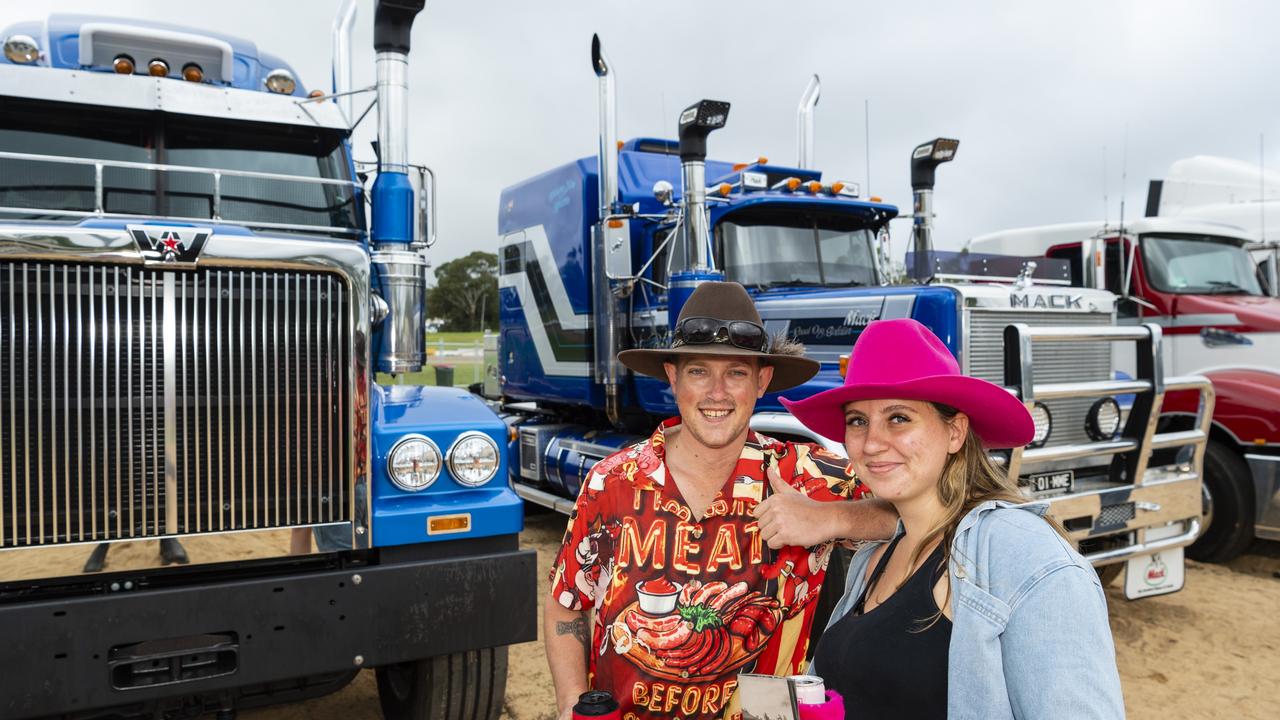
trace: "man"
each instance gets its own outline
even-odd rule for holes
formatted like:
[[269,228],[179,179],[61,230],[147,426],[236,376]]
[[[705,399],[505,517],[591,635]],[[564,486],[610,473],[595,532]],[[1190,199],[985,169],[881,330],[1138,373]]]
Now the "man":
[[[621,705],[624,720],[663,717],[737,717],[736,677],[741,671],[782,675],[797,673],[803,661],[816,598],[824,576],[832,538],[866,539],[890,537],[896,518],[878,502],[824,502],[861,496],[862,490],[847,476],[845,460],[809,444],[783,443],[751,431],[748,426],[757,398],[802,384],[819,370],[816,361],[772,349],[753,303],[741,284],[712,282],[701,285],[683,306],[670,349],[624,351],[618,358],[633,371],[668,380],[681,416],[664,422],[649,439],[601,460],[593,469],[579,497],[553,570],[544,620],[546,647],[561,718],[568,718],[579,694],[590,688],[609,690]],[[797,541],[813,547],[782,546]]]

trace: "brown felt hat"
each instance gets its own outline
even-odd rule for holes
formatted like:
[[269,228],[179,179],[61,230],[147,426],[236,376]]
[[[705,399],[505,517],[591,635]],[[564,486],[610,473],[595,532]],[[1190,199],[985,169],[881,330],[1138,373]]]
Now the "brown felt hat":
[[[812,378],[820,368],[819,362],[802,356],[772,353],[736,347],[721,335],[715,342],[683,344],[673,348],[624,350],[617,356],[625,366],[638,373],[666,380],[664,362],[673,362],[677,356],[727,356],[756,357],[774,368],[774,375],[766,392],[777,392],[800,385]],[[704,282],[694,290],[682,308],[679,317],[680,323],[689,318],[705,317],[727,322],[734,321],[747,321],[763,327],[761,319],[752,299],[741,284],[734,282],[713,282]]]

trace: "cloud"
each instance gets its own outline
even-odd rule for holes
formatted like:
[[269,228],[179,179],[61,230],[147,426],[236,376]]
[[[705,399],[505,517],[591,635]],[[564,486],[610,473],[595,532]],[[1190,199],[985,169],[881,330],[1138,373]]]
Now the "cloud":
[[[440,237],[433,263],[496,246],[497,199],[501,188],[575,158],[593,154],[596,141],[595,82],[588,65],[591,33],[600,32],[617,73],[620,136],[672,135],[677,110],[703,97],[732,101],[729,125],[711,139],[710,153],[717,158],[795,160],[795,107],[809,74],[820,73],[824,85],[816,116],[815,163],[830,177],[866,182],[864,103],[870,102],[870,191],[909,209],[908,154],[917,143],[942,135],[961,139],[957,159],[938,172],[935,236],[940,247],[957,247],[971,235],[1017,226],[1118,216],[1121,196],[1130,216],[1141,214],[1147,185],[1178,158],[1205,153],[1257,160],[1260,133],[1280,149],[1279,107],[1271,74],[1280,64],[1280,43],[1273,42],[1280,6],[1271,3],[1125,2],[1082,1],[1068,4],[911,2],[880,4],[835,2],[788,5],[773,2],[701,3],[544,0],[540,2],[429,3],[414,28],[410,156],[435,168],[439,179]],[[275,2],[227,0],[213,3],[119,1],[111,14],[150,18],[242,35],[294,65],[306,87],[328,87],[330,31],[338,0]],[[372,1],[362,4],[354,42],[357,86],[373,80]],[[100,2],[46,0],[46,12],[99,12]],[[0,6],[0,26],[37,17],[32,9]],[[356,156],[371,158],[372,114],[357,137]],[[897,248],[905,247],[907,224],[894,223]],[[1275,150],[1269,150],[1269,165],[1280,166]]]

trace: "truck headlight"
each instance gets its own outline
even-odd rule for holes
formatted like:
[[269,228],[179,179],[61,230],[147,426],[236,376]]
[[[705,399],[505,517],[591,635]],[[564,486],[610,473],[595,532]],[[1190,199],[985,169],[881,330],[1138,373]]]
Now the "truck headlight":
[[289,71],[282,68],[278,68],[269,72],[264,81],[265,85],[271,92],[288,95],[292,94],[296,87],[296,82],[293,76]]
[[1032,440],[1027,447],[1036,448],[1043,446],[1051,433],[1052,427],[1052,420],[1051,413],[1045,405],[1039,402],[1035,402],[1031,411],[1031,415],[1034,425],[1034,431]]
[[1091,407],[1086,416],[1086,431],[1090,438],[1096,441],[1103,441],[1112,439],[1120,429],[1121,410],[1116,400],[1110,397],[1098,399]]
[[448,452],[448,460],[449,468],[453,476],[460,484],[471,487],[481,486],[493,478],[499,467],[499,453],[497,445],[489,436],[479,432],[467,432],[458,438]]
[[20,34],[8,36],[3,45],[4,54],[10,61],[16,64],[30,64],[36,62],[39,58],[40,52],[39,47],[35,39],[28,35]]
[[430,439],[420,435],[408,435],[401,439],[392,449],[388,457],[387,470],[391,479],[396,486],[406,491],[413,492],[422,490],[433,484],[440,474],[442,459],[439,449]]

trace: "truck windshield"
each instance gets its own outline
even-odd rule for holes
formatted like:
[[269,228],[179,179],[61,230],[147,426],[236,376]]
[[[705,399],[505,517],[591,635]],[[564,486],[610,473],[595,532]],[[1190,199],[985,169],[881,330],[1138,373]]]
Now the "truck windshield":
[[1230,294],[1263,295],[1250,254],[1237,242],[1229,238],[1193,235],[1161,236],[1144,235],[1141,240],[1144,264],[1148,280],[1160,291],[1183,294]]
[[[362,225],[341,133],[321,128],[247,122],[0,98],[0,216],[32,220],[72,220],[97,214],[220,220],[287,231],[320,232],[351,237]],[[131,163],[190,167],[174,170],[140,167]]]
[[749,287],[790,286],[861,286],[877,284],[872,245],[874,234],[860,219],[839,216],[799,214],[787,217],[776,211],[758,218],[740,218],[736,215],[722,221],[716,226],[714,236],[727,278]]

